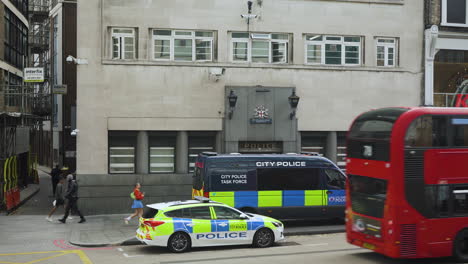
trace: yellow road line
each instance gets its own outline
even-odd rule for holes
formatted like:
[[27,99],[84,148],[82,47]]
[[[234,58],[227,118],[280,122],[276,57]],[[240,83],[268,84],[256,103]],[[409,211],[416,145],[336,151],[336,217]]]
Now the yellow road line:
[[69,254],[76,254],[80,259],[82,263],[83,264],[93,264],[91,260],[89,258],[83,251],[84,250],[59,250],[57,251],[51,251],[35,252],[13,253],[4,253],[0,254],[0,256],[6,256],[25,255],[44,254],[51,253],[55,253],[55,255],[50,256],[38,259],[28,262],[20,263],[16,262],[12,262],[0,261],[0,264],[31,264],[58,257]]
[[30,264],[38,262],[49,259],[56,258],[54,257],[58,257],[72,253],[70,252],[66,252],[64,253],[63,253],[47,257],[39,259],[24,263],[25,264]]

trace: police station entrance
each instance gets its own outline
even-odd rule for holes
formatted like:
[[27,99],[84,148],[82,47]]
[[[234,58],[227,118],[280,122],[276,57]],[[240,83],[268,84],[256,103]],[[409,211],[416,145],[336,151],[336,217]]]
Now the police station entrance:
[[240,141],[239,144],[239,153],[246,154],[278,154],[283,153],[282,141],[274,141],[270,142],[264,141],[263,142],[259,141]]

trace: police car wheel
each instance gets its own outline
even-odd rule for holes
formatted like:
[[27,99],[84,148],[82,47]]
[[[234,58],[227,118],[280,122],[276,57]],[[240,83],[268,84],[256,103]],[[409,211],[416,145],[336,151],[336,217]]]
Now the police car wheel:
[[168,243],[168,248],[173,252],[177,253],[181,253],[186,251],[190,249],[191,245],[191,241],[189,236],[186,233],[182,232],[178,232],[176,233],[175,233],[169,238]]
[[253,245],[256,247],[263,248],[271,246],[274,242],[274,236],[273,232],[269,229],[265,228],[262,228],[256,232],[253,241]]

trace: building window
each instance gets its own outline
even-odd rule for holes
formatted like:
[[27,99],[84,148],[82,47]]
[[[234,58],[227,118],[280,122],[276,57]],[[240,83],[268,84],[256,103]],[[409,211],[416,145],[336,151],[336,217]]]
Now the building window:
[[290,34],[276,33],[267,34],[240,32],[233,32],[231,35],[231,46],[232,55],[231,57],[233,62],[271,63],[288,63],[288,55],[289,47],[288,49]]
[[[194,132],[189,135],[189,151],[188,149],[189,172],[193,172],[194,171],[196,159],[199,153],[208,151],[211,152],[215,151],[215,137],[214,133],[206,132],[203,133],[203,135]],[[212,134],[210,135],[206,136],[208,135],[206,134]]]
[[153,59],[156,60],[179,61],[213,61],[213,48],[214,32],[206,31],[193,31],[171,30],[165,30],[155,29],[153,32]]
[[136,38],[135,29],[129,28],[112,28],[112,59],[136,59]]
[[388,67],[394,67],[398,64],[396,62],[397,40],[394,38],[377,38],[376,41],[376,52],[377,66]]
[[28,29],[21,21],[16,15],[7,8],[5,8],[5,12],[4,19],[5,22],[4,27],[5,32],[4,45],[4,57],[5,61],[14,66],[20,69],[23,69],[27,60],[28,48]]
[[442,20],[441,25],[459,27],[468,27],[468,0],[442,0]]
[[170,133],[168,134],[164,133],[162,134],[151,134],[149,140],[150,144],[149,157],[149,169],[150,173],[175,173],[175,164],[176,138],[175,134]]
[[121,174],[126,173],[135,173],[135,156],[136,136],[136,132],[116,131],[109,131],[109,173]]
[[362,38],[358,36],[336,36],[314,35],[309,35],[305,35],[306,64],[331,65],[361,65],[361,54]]

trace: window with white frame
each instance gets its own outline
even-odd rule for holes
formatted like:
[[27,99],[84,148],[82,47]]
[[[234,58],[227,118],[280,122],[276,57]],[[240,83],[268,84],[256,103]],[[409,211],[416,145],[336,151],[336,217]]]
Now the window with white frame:
[[305,60],[306,64],[336,65],[361,65],[361,56],[362,38],[358,36],[335,36],[317,35],[307,34],[305,37]]
[[131,28],[112,28],[112,44],[111,42],[112,48],[112,59],[136,59],[136,42],[135,29]]
[[442,0],[442,19],[441,24],[446,26],[463,27],[468,27],[468,0]]
[[213,61],[213,48],[214,32],[206,31],[194,31],[172,30],[153,29],[153,59],[156,60],[179,61]]
[[395,67],[397,64],[396,60],[397,48],[397,40],[394,38],[376,38],[376,52],[377,66],[388,67]]
[[231,32],[231,50],[232,54],[231,57],[233,62],[271,63],[288,63],[288,56],[289,34],[281,33],[258,33],[236,32]]

